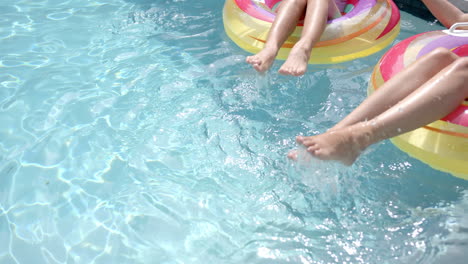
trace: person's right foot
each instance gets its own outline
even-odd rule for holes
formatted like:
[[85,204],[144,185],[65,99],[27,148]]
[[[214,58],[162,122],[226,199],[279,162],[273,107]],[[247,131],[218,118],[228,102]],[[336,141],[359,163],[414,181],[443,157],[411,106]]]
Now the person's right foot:
[[[311,136],[307,137],[299,136],[295,139],[298,143],[304,145],[307,150],[312,156],[322,160],[335,160],[349,166],[352,165],[357,158],[366,147],[371,143],[370,136],[370,132],[366,127],[361,124],[357,125],[361,127],[354,126],[331,131],[315,136]],[[297,151],[291,151],[287,156],[293,160],[297,159]]]
[[246,57],[246,62],[252,65],[255,70],[262,73],[267,71],[272,65],[275,59],[277,53],[276,51],[272,49],[264,48],[258,53],[254,55]]

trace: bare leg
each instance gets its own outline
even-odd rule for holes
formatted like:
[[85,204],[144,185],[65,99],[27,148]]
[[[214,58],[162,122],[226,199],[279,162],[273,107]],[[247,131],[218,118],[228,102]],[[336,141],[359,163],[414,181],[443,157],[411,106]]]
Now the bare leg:
[[271,67],[278,52],[282,45],[294,30],[299,20],[304,13],[307,5],[307,0],[284,0],[281,4],[281,6],[269,32],[264,48],[258,54],[246,57],[246,62],[250,64],[259,72],[265,72]]
[[[337,160],[347,165],[351,165],[363,150],[370,145],[382,140],[387,139],[408,132],[437,120],[443,117],[455,109],[468,95],[468,58],[459,58],[434,76],[421,86],[398,103],[373,119],[367,122],[360,122],[350,126],[327,132],[321,135],[309,137],[297,137],[298,143],[303,144],[313,156],[323,160]],[[296,154],[292,153],[288,157],[295,158]]]
[[329,130],[334,130],[355,124],[356,123],[371,119],[382,113],[397,103],[417,89],[440,71],[452,63],[459,57],[445,48],[439,48],[419,59],[411,65],[388,81],[370,96],[366,99],[354,110],[347,116],[332,128]]
[[459,22],[468,22],[468,14],[465,13],[452,3],[450,3],[454,1],[446,1],[422,0],[422,1],[430,11],[445,27],[450,28],[454,23]]
[[336,17],[339,12],[334,0],[308,0],[307,3],[306,15],[303,28],[300,39],[291,50],[287,59],[278,72],[285,75],[301,76],[306,72],[308,63],[313,46],[318,42],[327,24],[328,17]]

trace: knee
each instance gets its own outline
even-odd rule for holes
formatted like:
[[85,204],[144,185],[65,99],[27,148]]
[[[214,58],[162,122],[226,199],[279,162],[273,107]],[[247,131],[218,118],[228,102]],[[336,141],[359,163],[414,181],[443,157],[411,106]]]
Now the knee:
[[468,71],[468,57],[459,57],[456,61],[451,64],[448,70],[448,75],[449,73],[450,78],[455,78],[461,80],[462,80],[463,85],[457,86],[458,92],[462,94],[467,98],[468,98],[468,84]]
[[468,77],[468,57],[459,57],[453,64],[453,69],[456,71],[461,71],[467,75]]
[[437,62],[442,62],[444,61],[448,63],[450,63],[459,59],[459,57],[448,49],[446,48],[438,47],[429,53],[428,56],[433,59],[439,61]]

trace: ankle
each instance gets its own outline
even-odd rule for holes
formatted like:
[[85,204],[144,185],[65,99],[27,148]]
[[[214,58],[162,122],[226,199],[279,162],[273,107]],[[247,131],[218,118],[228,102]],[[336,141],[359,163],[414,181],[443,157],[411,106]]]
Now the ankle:
[[368,122],[362,122],[347,128],[353,135],[354,140],[359,148],[360,152],[364,150],[371,145],[381,140],[377,132],[377,125],[374,121],[370,121]]
[[267,43],[262,49],[262,51],[267,52],[270,54],[272,54],[276,55],[278,52],[280,48],[281,47],[275,46],[277,45],[269,44]]
[[299,40],[293,47],[294,49],[303,51],[304,53],[309,54],[310,54],[312,50],[312,46],[314,46],[309,43],[305,43],[304,41]]

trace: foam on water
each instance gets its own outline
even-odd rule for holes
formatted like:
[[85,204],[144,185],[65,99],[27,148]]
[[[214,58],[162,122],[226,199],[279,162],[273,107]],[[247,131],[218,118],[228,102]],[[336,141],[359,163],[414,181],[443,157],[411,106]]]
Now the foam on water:
[[[206,0],[200,1],[172,0],[164,1],[130,0],[83,1],[67,0],[22,1],[0,2],[0,182],[0,263],[437,263],[456,262],[467,237],[467,183],[422,164],[385,142],[372,147],[351,168],[313,160],[295,164],[286,158],[287,151],[295,147],[294,137],[299,134],[308,135],[323,132],[346,115],[363,100],[372,68],[383,53],[345,64],[325,66],[311,65],[306,76],[298,78],[283,77],[275,73],[281,63],[277,61],[268,76],[258,76],[244,61],[246,53],[235,46],[223,32],[221,11],[224,1]],[[401,40],[417,32],[442,28],[403,13]]]

